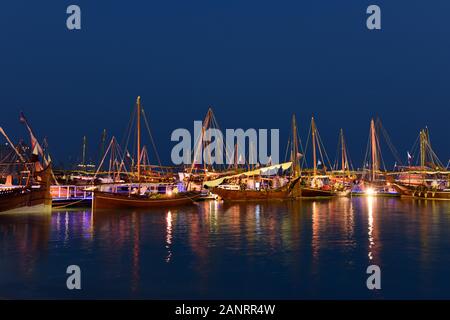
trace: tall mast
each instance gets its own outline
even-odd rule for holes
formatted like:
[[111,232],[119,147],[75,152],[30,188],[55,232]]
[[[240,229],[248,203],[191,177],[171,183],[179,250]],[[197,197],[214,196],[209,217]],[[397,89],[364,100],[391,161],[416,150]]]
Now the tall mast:
[[293,164],[293,171],[295,176],[298,177],[300,174],[300,166],[298,160],[298,153],[299,155],[298,148],[298,142],[297,137],[298,139],[296,120],[295,114],[293,114],[292,117],[292,133],[293,137],[292,141],[291,156]]
[[[198,157],[200,157],[200,161],[203,161],[203,151],[206,146],[206,142],[205,144],[204,139],[205,132],[210,122],[210,118],[212,117],[213,113],[212,109],[213,108],[209,107],[207,112],[205,118],[202,123],[201,134],[200,138],[199,136],[199,141],[197,141],[193,155],[193,159],[190,171],[191,174],[196,164],[196,161]],[[206,165],[204,162],[204,168],[206,171]]]
[[343,173],[345,172],[346,156],[345,148],[345,144],[343,130],[341,127],[340,131],[341,141],[341,152],[342,160],[341,158],[342,164],[342,169]]
[[426,149],[427,135],[425,130],[423,128],[420,132],[420,165],[422,170],[426,169],[425,168],[426,156]]
[[100,149],[99,162],[103,158],[105,149],[106,135],[106,129],[103,129],[101,137]]
[[[211,107],[209,107],[208,110],[207,115],[206,115],[202,129],[202,140],[203,146],[202,150],[205,150],[210,142],[204,141],[205,136],[206,132],[209,127],[213,116],[213,112]],[[207,160],[211,165],[212,168],[211,160],[210,158],[208,159],[203,159],[204,166],[204,170],[205,174],[207,170]],[[209,141],[211,138],[212,137],[209,137]]]
[[372,181],[375,181],[376,173],[376,172],[378,169],[377,149],[376,136],[374,120],[372,118],[371,121],[371,130],[370,128],[371,134],[371,141],[372,161]]
[[140,116],[141,112],[140,103],[140,95],[139,97],[138,95],[136,104],[137,114],[137,173],[138,181],[140,181],[141,167],[140,168],[141,149],[140,145],[141,141],[140,132]]
[[18,150],[11,140],[10,139],[5,132],[1,126],[0,128],[0,132],[6,139],[11,147],[15,152],[23,163],[27,162],[26,161],[22,155]]
[[82,166],[85,170],[86,168],[86,151],[87,141],[87,137],[85,136],[83,136],[82,151]]
[[316,129],[314,119],[314,117],[312,117],[311,124],[312,136],[313,154],[313,175],[316,176],[317,174],[317,170],[316,151]]
[[238,154],[238,145],[236,141],[235,145],[234,160],[234,167],[236,171],[238,168],[239,157]]

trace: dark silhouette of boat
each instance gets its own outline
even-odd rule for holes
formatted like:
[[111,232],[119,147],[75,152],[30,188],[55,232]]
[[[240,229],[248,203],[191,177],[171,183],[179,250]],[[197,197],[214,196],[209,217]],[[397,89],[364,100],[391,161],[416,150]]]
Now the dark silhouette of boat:
[[52,169],[49,167],[43,171],[45,172],[38,173],[37,177],[42,177],[41,183],[8,189],[0,191],[0,214],[5,213],[30,213],[34,212],[38,213],[51,212],[52,199],[50,193],[50,178],[49,171]]
[[[6,182],[0,189],[0,214],[7,213],[26,213],[33,212],[42,213],[51,211],[52,200],[50,192],[50,180],[52,176],[51,160],[49,155],[44,156],[44,151],[33,133],[31,128],[28,124],[23,113],[20,113],[19,121],[25,125],[30,135],[31,147],[27,153],[22,146],[15,146],[4,130],[0,126],[0,132],[5,138],[11,148],[11,159],[1,163],[7,168],[17,168],[13,170],[8,169],[2,178],[5,178]],[[13,174],[17,179],[17,183],[13,184]]]
[[177,194],[151,195],[120,194],[119,193],[95,191],[94,192],[92,207],[94,210],[99,209],[112,209],[135,208],[165,207],[189,205],[201,198],[202,194],[199,192],[182,192]]

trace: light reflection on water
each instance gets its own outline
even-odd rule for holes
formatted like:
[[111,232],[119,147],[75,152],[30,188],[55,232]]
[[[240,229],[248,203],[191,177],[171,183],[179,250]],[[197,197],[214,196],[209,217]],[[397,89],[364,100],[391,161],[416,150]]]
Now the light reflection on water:
[[[58,211],[46,216],[32,215],[0,216],[0,298],[270,298],[450,298],[450,277],[447,270],[450,265],[450,203],[369,197],[365,198],[344,198],[331,200],[258,203],[226,203],[210,201],[186,207],[146,211],[97,212],[93,214],[89,209]],[[82,270],[82,290],[77,292],[65,289],[66,269],[69,264],[78,264]],[[382,291],[374,293],[366,289],[367,265],[378,264],[382,271]]]

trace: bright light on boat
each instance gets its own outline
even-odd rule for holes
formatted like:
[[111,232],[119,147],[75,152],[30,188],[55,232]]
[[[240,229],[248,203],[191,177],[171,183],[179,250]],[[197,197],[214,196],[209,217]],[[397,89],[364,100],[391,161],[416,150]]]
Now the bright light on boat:
[[366,195],[369,195],[370,196],[375,194],[377,192],[372,188],[367,188],[365,191]]
[[169,196],[172,196],[172,190],[167,190],[166,194]]

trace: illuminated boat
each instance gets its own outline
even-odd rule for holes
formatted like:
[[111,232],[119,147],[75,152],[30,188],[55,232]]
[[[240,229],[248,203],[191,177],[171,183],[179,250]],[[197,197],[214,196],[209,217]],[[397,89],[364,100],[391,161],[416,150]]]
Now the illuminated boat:
[[241,173],[229,176],[222,177],[211,181],[204,182],[204,187],[223,200],[228,201],[241,201],[264,200],[275,200],[294,199],[295,195],[294,188],[300,177],[292,177],[283,173],[292,167],[292,162],[287,162]]
[[[307,173],[305,172],[301,180],[301,184],[299,186],[300,191],[298,196],[302,198],[319,198],[341,196],[346,196],[350,194],[347,189],[343,187],[341,189],[337,190],[332,183],[332,175],[326,169],[324,156],[328,159],[315,122],[314,117],[312,117],[310,130],[311,134],[313,165],[312,172]],[[319,149],[319,155],[321,156],[321,160],[317,160],[317,149]],[[319,169],[319,165],[323,165],[320,171]]]
[[[141,114],[144,115],[143,110],[140,105],[140,97],[138,97],[136,103],[136,125],[137,149],[136,164],[132,171],[127,174],[130,182],[126,184],[115,184],[110,185],[110,190],[106,191],[102,190],[108,185],[97,186],[93,187],[92,206],[93,210],[100,209],[146,208],[185,205],[191,204],[203,195],[199,192],[195,191],[184,191],[182,186],[174,182],[165,183],[161,181],[149,182],[142,175],[141,167],[142,155],[140,129],[140,122]],[[123,160],[117,163],[120,168],[123,166]],[[99,170],[104,160],[106,153],[100,164]]]
[[[12,158],[6,162],[2,163],[2,167],[15,168],[14,172],[6,175],[4,184],[0,185],[0,214],[11,213],[44,213],[51,212],[52,199],[50,193],[51,166],[50,161],[50,157],[45,157],[42,149],[31,130],[22,113],[21,116],[21,122],[25,123],[30,134],[31,140],[31,155],[27,154],[14,145],[1,127],[0,132],[6,139],[12,151]],[[46,168],[43,168],[39,160],[40,155]],[[14,180],[18,181],[14,185]],[[30,157],[27,161],[26,157]]]
[[383,128],[379,119],[375,123],[374,119],[371,119],[370,124],[369,136],[364,163],[364,168],[360,179],[352,186],[352,196],[365,196],[388,197],[400,197],[400,193],[396,190],[392,184],[394,180],[388,171],[386,170],[381,152],[379,131],[381,131],[395,158],[399,161],[396,150],[391,142],[385,129]]
[[137,208],[167,207],[189,205],[193,203],[202,196],[200,192],[184,192],[176,194],[152,195],[145,195],[125,194],[108,192],[94,191],[93,196],[92,208],[95,210],[102,209],[114,209]]

